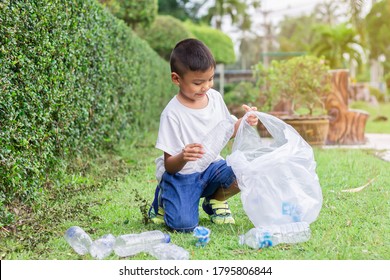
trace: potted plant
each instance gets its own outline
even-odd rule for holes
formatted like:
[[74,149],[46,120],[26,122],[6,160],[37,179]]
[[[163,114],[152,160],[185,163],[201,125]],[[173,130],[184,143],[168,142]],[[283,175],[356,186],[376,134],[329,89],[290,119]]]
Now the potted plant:
[[249,106],[256,106],[259,111],[269,111],[271,108],[271,104],[269,103],[271,99],[267,98],[264,94],[260,94],[259,87],[254,82],[246,81],[242,81],[237,84],[230,84],[229,87],[225,87],[224,99],[231,114],[235,115],[237,118],[241,118],[245,113],[244,109],[242,107],[243,103]]
[[329,127],[329,119],[325,107],[325,101],[326,97],[331,90],[331,77],[329,73],[329,68],[322,59],[314,56],[305,55],[280,61],[273,60],[270,67],[266,68],[261,64],[256,65],[255,72],[256,73],[261,93],[272,98],[274,109],[270,113],[277,116],[294,127],[309,144],[316,145],[322,145],[325,143]]

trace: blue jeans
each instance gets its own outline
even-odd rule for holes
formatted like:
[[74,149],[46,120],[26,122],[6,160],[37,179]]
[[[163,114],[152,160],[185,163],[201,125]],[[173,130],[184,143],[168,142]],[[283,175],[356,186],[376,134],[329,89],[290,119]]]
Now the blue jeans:
[[162,206],[165,211],[164,219],[167,226],[174,230],[181,232],[191,232],[198,225],[199,217],[199,203],[201,197],[209,197],[215,193],[218,188],[222,187],[227,189],[232,185],[236,178],[230,166],[227,165],[225,160],[221,160],[211,164],[206,170],[200,173],[186,174],[178,174],[180,173],[170,174],[165,172],[160,183],[157,187],[154,201],[152,205],[157,213],[158,205]]

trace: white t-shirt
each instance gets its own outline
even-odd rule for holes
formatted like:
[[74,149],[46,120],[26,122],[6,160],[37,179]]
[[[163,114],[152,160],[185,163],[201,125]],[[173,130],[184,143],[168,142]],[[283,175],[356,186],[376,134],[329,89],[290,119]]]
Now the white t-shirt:
[[[210,89],[207,93],[208,99],[208,103],[206,107],[201,109],[192,109],[187,107],[179,102],[176,96],[174,96],[165,108],[160,117],[160,124],[156,146],[159,149],[171,155],[175,155],[181,152],[184,147],[188,144],[195,143],[199,143],[202,138],[221,121],[231,117],[224,101],[220,93],[213,89]],[[179,173],[184,174],[190,174],[195,172],[192,167],[193,163],[192,162],[188,162]],[[156,160],[157,168],[161,167],[161,158]],[[223,158],[219,155],[216,160]]]

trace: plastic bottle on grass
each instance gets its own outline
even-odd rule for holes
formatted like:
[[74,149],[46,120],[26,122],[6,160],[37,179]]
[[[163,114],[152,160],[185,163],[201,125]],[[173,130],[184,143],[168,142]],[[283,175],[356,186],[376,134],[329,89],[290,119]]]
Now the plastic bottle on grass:
[[92,242],[90,249],[90,252],[91,256],[97,259],[103,259],[109,256],[113,250],[113,247],[115,243],[115,238],[116,237],[111,234],[107,234],[96,240]]
[[177,245],[170,243],[160,243],[151,247],[149,251],[148,250],[149,254],[159,260],[188,260],[189,258],[189,252],[183,248]]
[[198,172],[202,172],[208,167],[210,163],[214,161],[219,154],[226,145],[230,139],[234,132],[234,124],[232,119],[227,119],[218,123],[201,141],[201,143],[205,152],[202,156],[202,158],[197,159],[194,163],[194,169]]
[[65,239],[76,252],[77,253],[81,255],[84,255],[88,253],[91,245],[92,241],[89,235],[81,228],[77,226],[71,226],[65,233]]
[[239,236],[239,242],[241,245],[245,244],[254,249],[258,249],[266,247],[275,246],[281,243],[291,244],[296,243],[305,242],[309,240],[311,235],[309,224],[305,222],[295,222],[297,223],[292,223],[280,225],[276,225],[264,227],[253,228],[243,235]]
[[157,230],[154,231],[150,231],[137,234],[130,234],[122,235],[117,237],[114,246],[114,250],[117,255],[121,257],[133,256],[141,252],[148,252],[152,246],[161,243],[170,243],[170,235]]

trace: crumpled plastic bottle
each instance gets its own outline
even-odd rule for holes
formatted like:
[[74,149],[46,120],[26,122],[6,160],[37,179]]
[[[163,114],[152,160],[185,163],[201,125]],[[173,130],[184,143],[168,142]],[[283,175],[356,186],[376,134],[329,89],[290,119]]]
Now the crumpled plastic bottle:
[[153,230],[155,231],[150,231],[144,232],[137,234],[130,234],[122,235],[117,237],[114,246],[114,250],[117,255],[121,257],[125,257],[135,255],[141,252],[147,252],[153,246],[159,243],[170,243],[170,235],[162,232],[158,230]]
[[112,253],[114,244],[115,244],[116,238],[111,234],[107,234],[98,239],[93,241],[90,248],[90,252],[91,256],[97,259],[103,259],[107,257]]
[[201,141],[201,143],[205,152],[202,156],[202,158],[197,159],[194,163],[193,167],[196,172],[202,172],[214,161],[231,138],[234,132],[234,123],[233,119],[230,118],[223,120],[216,125]]
[[203,247],[207,245],[210,240],[210,235],[211,231],[207,228],[205,227],[199,226],[194,229],[194,231],[193,236],[197,238],[197,241],[195,245],[198,247]]

